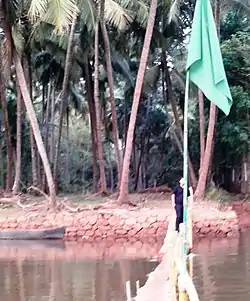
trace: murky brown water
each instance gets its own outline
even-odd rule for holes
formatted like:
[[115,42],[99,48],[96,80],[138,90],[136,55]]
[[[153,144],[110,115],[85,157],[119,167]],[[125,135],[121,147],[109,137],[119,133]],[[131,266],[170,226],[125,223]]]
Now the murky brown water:
[[207,250],[200,250],[199,254],[194,259],[194,279],[201,301],[250,301],[250,232],[241,235],[240,239],[231,241],[224,240],[211,248],[207,245]]
[[[125,284],[127,280],[130,280],[132,288],[132,295],[135,295],[136,287],[136,281],[140,279],[140,285],[144,284],[147,278],[147,274],[155,268],[158,263],[144,259],[128,260],[124,259],[120,260],[57,260],[19,259],[14,260],[0,259],[0,287],[1,301],[122,301],[126,299],[125,294]],[[244,233],[239,240],[211,242],[206,241],[200,244],[196,248],[197,255],[194,259],[194,281],[197,287],[201,301],[250,301],[250,233]]]
[[21,260],[17,259],[9,262],[3,261],[0,262],[0,287],[1,301],[84,301],[96,301],[125,300],[125,284],[127,280],[131,280],[131,287],[133,296],[136,290],[135,285],[138,279],[142,286],[146,280],[146,275],[156,267],[157,263],[144,260],[135,260],[99,261],[90,260],[86,261],[66,261]]

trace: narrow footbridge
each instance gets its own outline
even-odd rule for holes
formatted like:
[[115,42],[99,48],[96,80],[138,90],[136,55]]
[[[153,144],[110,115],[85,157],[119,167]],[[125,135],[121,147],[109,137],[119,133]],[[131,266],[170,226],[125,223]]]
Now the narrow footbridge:
[[[193,301],[199,301],[199,297],[197,293],[196,289],[192,280],[193,267],[192,262],[193,255],[191,253],[188,257],[185,248],[191,250],[192,250],[192,223],[191,214],[189,214],[186,227],[191,230],[185,232],[184,224],[181,224],[180,231],[178,234],[175,230],[175,216],[170,217],[169,227],[160,252],[162,255],[162,260],[155,270],[150,274],[145,285],[140,288],[137,284],[137,295],[133,300],[138,301],[182,301],[186,300]],[[128,293],[127,300],[131,301],[132,299]],[[129,290],[128,285],[127,286],[127,290]]]

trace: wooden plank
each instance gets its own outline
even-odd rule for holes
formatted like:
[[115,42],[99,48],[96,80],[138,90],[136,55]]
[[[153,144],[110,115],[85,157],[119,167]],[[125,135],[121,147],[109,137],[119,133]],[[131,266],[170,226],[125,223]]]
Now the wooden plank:
[[44,229],[4,229],[0,230],[0,240],[35,240],[56,239],[63,239],[66,229],[65,227],[60,227],[62,228]]
[[[160,251],[163,256],[161,263],[157,267],[150,275],[145,285],[137,291],[137,295],[133,300],[140,301],[166,301],[170,300],[175,301],[177,300],[176,291],[177,280],[178,280],[179,298],[180,301],[184,301],[187,296],[188,296],[189,301],[200,301],[195,287],[187,269],[187,262],[184,256],[184,233],[183,224],[180,225],[180,232],[175,231],[175,215],[173,214],[170,218],[168,229],[163,245]],[[189,233],[189,246],[192,245],[192,237]],[[189,222],[192,222],[191,213],[191,209],[189,212]]]

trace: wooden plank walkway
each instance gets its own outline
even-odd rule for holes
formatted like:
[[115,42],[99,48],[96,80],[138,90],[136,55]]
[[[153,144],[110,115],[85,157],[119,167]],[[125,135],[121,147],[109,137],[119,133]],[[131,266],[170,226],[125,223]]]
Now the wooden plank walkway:
[[[191,277],[190,276],[187,269],[186,262],[183,255],[184,245],[184,235],[183,226],[182,224],[180,233],[175,232],[175,217],[174,215],[170,217],[168,230],[162,247],[160,253],[163,254],[162,261],[152,273],[150,273],[147,281],[144,286],[138,289],[137,296],[133,299],[136,301],[178,301],[186,300],[187,296],[190,301],[200,301]],[[177,286],[179,292],[177,297],[176,290]]]
[[162,301],[173,300],[173,297],[171,284],[169,278],[169,273],[167,265],[165,261],[162,261],[152,273],[150,273],[147,281],[145,285],[138,290],[137,295],[134,299],[137,301]]

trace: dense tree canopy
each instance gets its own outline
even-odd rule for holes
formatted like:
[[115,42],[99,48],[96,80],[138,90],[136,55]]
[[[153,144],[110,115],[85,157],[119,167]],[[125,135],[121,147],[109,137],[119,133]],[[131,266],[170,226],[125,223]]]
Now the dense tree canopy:
[[[155,18],[151,20],[149,9],[151,2],[142,0],[107,0],[100,2],[95,0],[31,1],[11,0],[1,1],[2,9],[0,98],[1,102],[0,180],[2,188],[18,193],[33,185],[50,192],[54,189],[49,180],[51,172],[57,191],[100,191],[105,176],[108,191],[114,191],[119,185],[121,162],[125,150],[132,105],[139,68],[146,33],[151,23],[153,31],[136,120],[129,173],[129,190],[134,191],[164,185],[172,186],[182,174],[182,130],[187,44],[194,8],[194,0],[177,1],[159,1]],[[233,1],[225,6],[221,0],[220,23],[220,36],[223,59],[234,102],[230,115],[226,117],[219,112],[217,118],[213,154],[209,178],[215,185],[237,192],[250,192],[245,187],[242,191],[242,180],[250,190],[250,179],[243,176],[242,165],[247,164],[248,176],[250,167],[250,77],[250,40],[249,7],[237,0],[237,7]],[[189,110],[189,167],[192,182],[198,178],[200,166],[200,130],[196,87],[192,86]],[[209,103],[205,98],[205,128],[207,128],[209,116]],[[35,117],[40,128],[35,127]],[[41,140],[44,146],[45,154],[41,145]],[[38,129],[42,139],[38,137]]]

